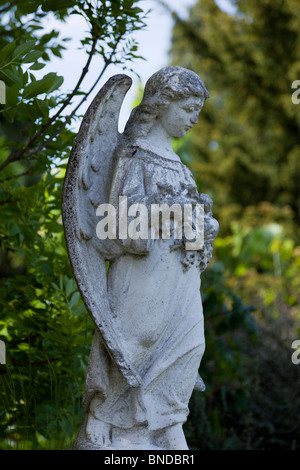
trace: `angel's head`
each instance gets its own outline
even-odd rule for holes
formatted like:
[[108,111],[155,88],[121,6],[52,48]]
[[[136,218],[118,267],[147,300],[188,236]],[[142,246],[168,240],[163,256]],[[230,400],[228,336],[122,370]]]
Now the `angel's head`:
[[[209,98],[209,94],[202,80],[197,74],[190,70],[176,66],[170,66],[161,69],[149,78],[145,86],[144,96],[139,106],[133,109],[124,131],[124,136],[132,140],[146,137],[154,124],[159,119],[168,126],[170,135],[177,137],[182,137],[187,130],[197,121],[198,115],[202,108],[204,101]],[[176,121],[178,124],[178,130],[176,127]]]

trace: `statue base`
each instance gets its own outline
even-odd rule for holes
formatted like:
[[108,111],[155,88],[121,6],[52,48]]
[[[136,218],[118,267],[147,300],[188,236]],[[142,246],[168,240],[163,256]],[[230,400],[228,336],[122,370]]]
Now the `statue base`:
[[[104,450],[108,451],[133,450],[151,450],[155,451],[168,450],[189,450],[186,441],[181,424],[174,425],[157,431],[151,431],[145,427],[138,427],[131,429],[121,429],[99,421],[91,419],[94,425],[93,427],[89,424],[83,423],[73,447],[73,450]],[[98,421],[95,427],[95,421]]]

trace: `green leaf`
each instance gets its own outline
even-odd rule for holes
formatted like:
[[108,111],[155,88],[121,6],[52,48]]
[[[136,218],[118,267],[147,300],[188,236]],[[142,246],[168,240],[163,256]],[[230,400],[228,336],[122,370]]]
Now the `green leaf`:
[[49,60],[50,62],[50,58],[47,52],[43,52],[42,57],[44,60],[48,62]]
[[22,81],[21,79],[22,88],[24,88],[24,87],[28,82],[29,78],[29,74],[27,70],[26,72],[22,74]]
[[40,111],[36,104],[29,104],[22,102],[18,105],[18,106],[22,113],[26,115],[29,119],[34,121],[40,117]]
[[73,292],[76,287],[74,282],[72,278],[68,279],[66,276],[65,280],[66,279],[65,285],[66,287],[66,294],[68,298],[69,296],[69,295]]
[[29,67],[31,71],[32,70],[40,70],[45,67],[46,64],[37,62],[35,63]]
[[22,62],[26,63],[30,63],[35,61],[41,57],[43,53],[43,51],[37,51],[37,50],[29,53],[25,56]]
[[136,0],[124,0],[124,9],[130,9],[132,7]]
[[20,90],[20,86],[19,84],[15,84],[7,88],[6,95],[6,104],[9,106],[13,106],[17,104]]
[[59,10],[73,7],[75,2],[73,1],[75,0],[62,0],[58,2],[55,0],[45,0],[43,3],[42,9],[46,12],[51,11],[57,11],[59,8]]
[[78,291],[74,293],[71,298],[69,302],[70,306],[71,309],[77,306],[80,298],[80,295]]
[[12,41],[14,42],[9,43],[1,49],[0,56],[0,67],[4,64],[5,64],[11,61],[13,54],[14,51],[16,47],[16,41]]
[[14,224],[9,228],[9,232],[8,232],[10,237],[11,237],[17,234],[18,232],[19,234],[20,229],[19,225]]
[[74,430],[74,429],[71,416],[66,416],[60,419],[60,425],[64,433],[70,438],[73,436]]
[[120,2],[118,1],[112,1],[111,4],[112,12],[114,17],[117,17],[119,15],[120,11]]
[[129,11],[129,13],[133,14],[134,15],[138,15],[139,13],[143,13],[143,9],[142,9],[138,7],[133,7],[135,8],[131,8]]
[[48,91],[48,93],[51,93],[60,87],[64,81],[64,78],[61,76],[56,76],[56,77],[52,85]]
[[24,99],[29,99],[45,93],[50,93],[59,87],[63,82],[63,77],[56,76],[56,73],[51,72],[43,77],[41,80],[37,80],[34,82],[32,82],[24,89],[23,96]]
[[38,108],[40,111],[42,116],[44,117],[48,117],[49,113],[49,109],[45,101],[44,100],[36,99],[35,98],[35,103]]
[[4,110],[2,115],[8,122],[12,123],[14,121],[14,117],[15,117],[17,113],[17,109],[10,109],[8,108]]
[[51,49],[53,54],[57,57],[60,58],[62,58],[62,55],[59,49],[60,48],[53,48]]
[[29,351],[30,347],[28,343],[23,342],[21,343],[20,343],[17,345],[18,349],[22,350],[23,351]]
[[17,47],[16,48],[13,54],[13,60],[15,61],[19,61],[22,57],[33,49],[36,43],[35,39],[30,41],[28,41],[23,44],[22,44]]
[[125,34],[126,30],[126,20],[125,22],[122,18],[122,20],[118,20],[118,26],[121,34]]
[[84,304],[82,304],[78,306],[74,309],[74,314],[75,312],[77,316],[78,314],[78,316],[84,314],[82,313],[86,313],[86,308]]
[[0,79],[4,80],[4,81],[7,85],[11,85],[17,83],[21,82],[20,81],[19,75],[16,72],[16,71],[10,69],[6,69],[4,70],[0,70]]
[[48,101],[48,102],[51,107],[55,107],[57,104],[56,99],[52,96],[51,96]]
[[49,444],[48,440],[42,435],[37,431],[35,432],[36,438],[37,440],[39,445],[40,445],[42,449],[47,449]]

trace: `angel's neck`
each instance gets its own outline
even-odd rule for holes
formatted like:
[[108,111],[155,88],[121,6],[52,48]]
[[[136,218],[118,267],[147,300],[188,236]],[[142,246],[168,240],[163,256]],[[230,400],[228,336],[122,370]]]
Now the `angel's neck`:
[[162,156],[171,160],[180,161],[179,156],[173,151],[172,144],[172,138],[165,130],[160,124],[155,124],[148,133],[146,137],[141,137],[136,140],[137,145],[158,155]]

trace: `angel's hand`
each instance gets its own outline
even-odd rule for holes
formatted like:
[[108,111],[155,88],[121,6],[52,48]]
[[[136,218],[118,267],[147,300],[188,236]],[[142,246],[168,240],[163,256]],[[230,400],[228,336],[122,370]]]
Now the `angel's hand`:
[[215,218],[211,217],[206,217],[204,223],[204,237],[205,243],[212,243],[215,239],[219,231],[219,224],[217,220]]
[[204,209],[205,213],[210,213],[212,208],[213,202],[211,198],[207,194],[201,193],[198,196],[198,201],[200,204],[204,204]]

